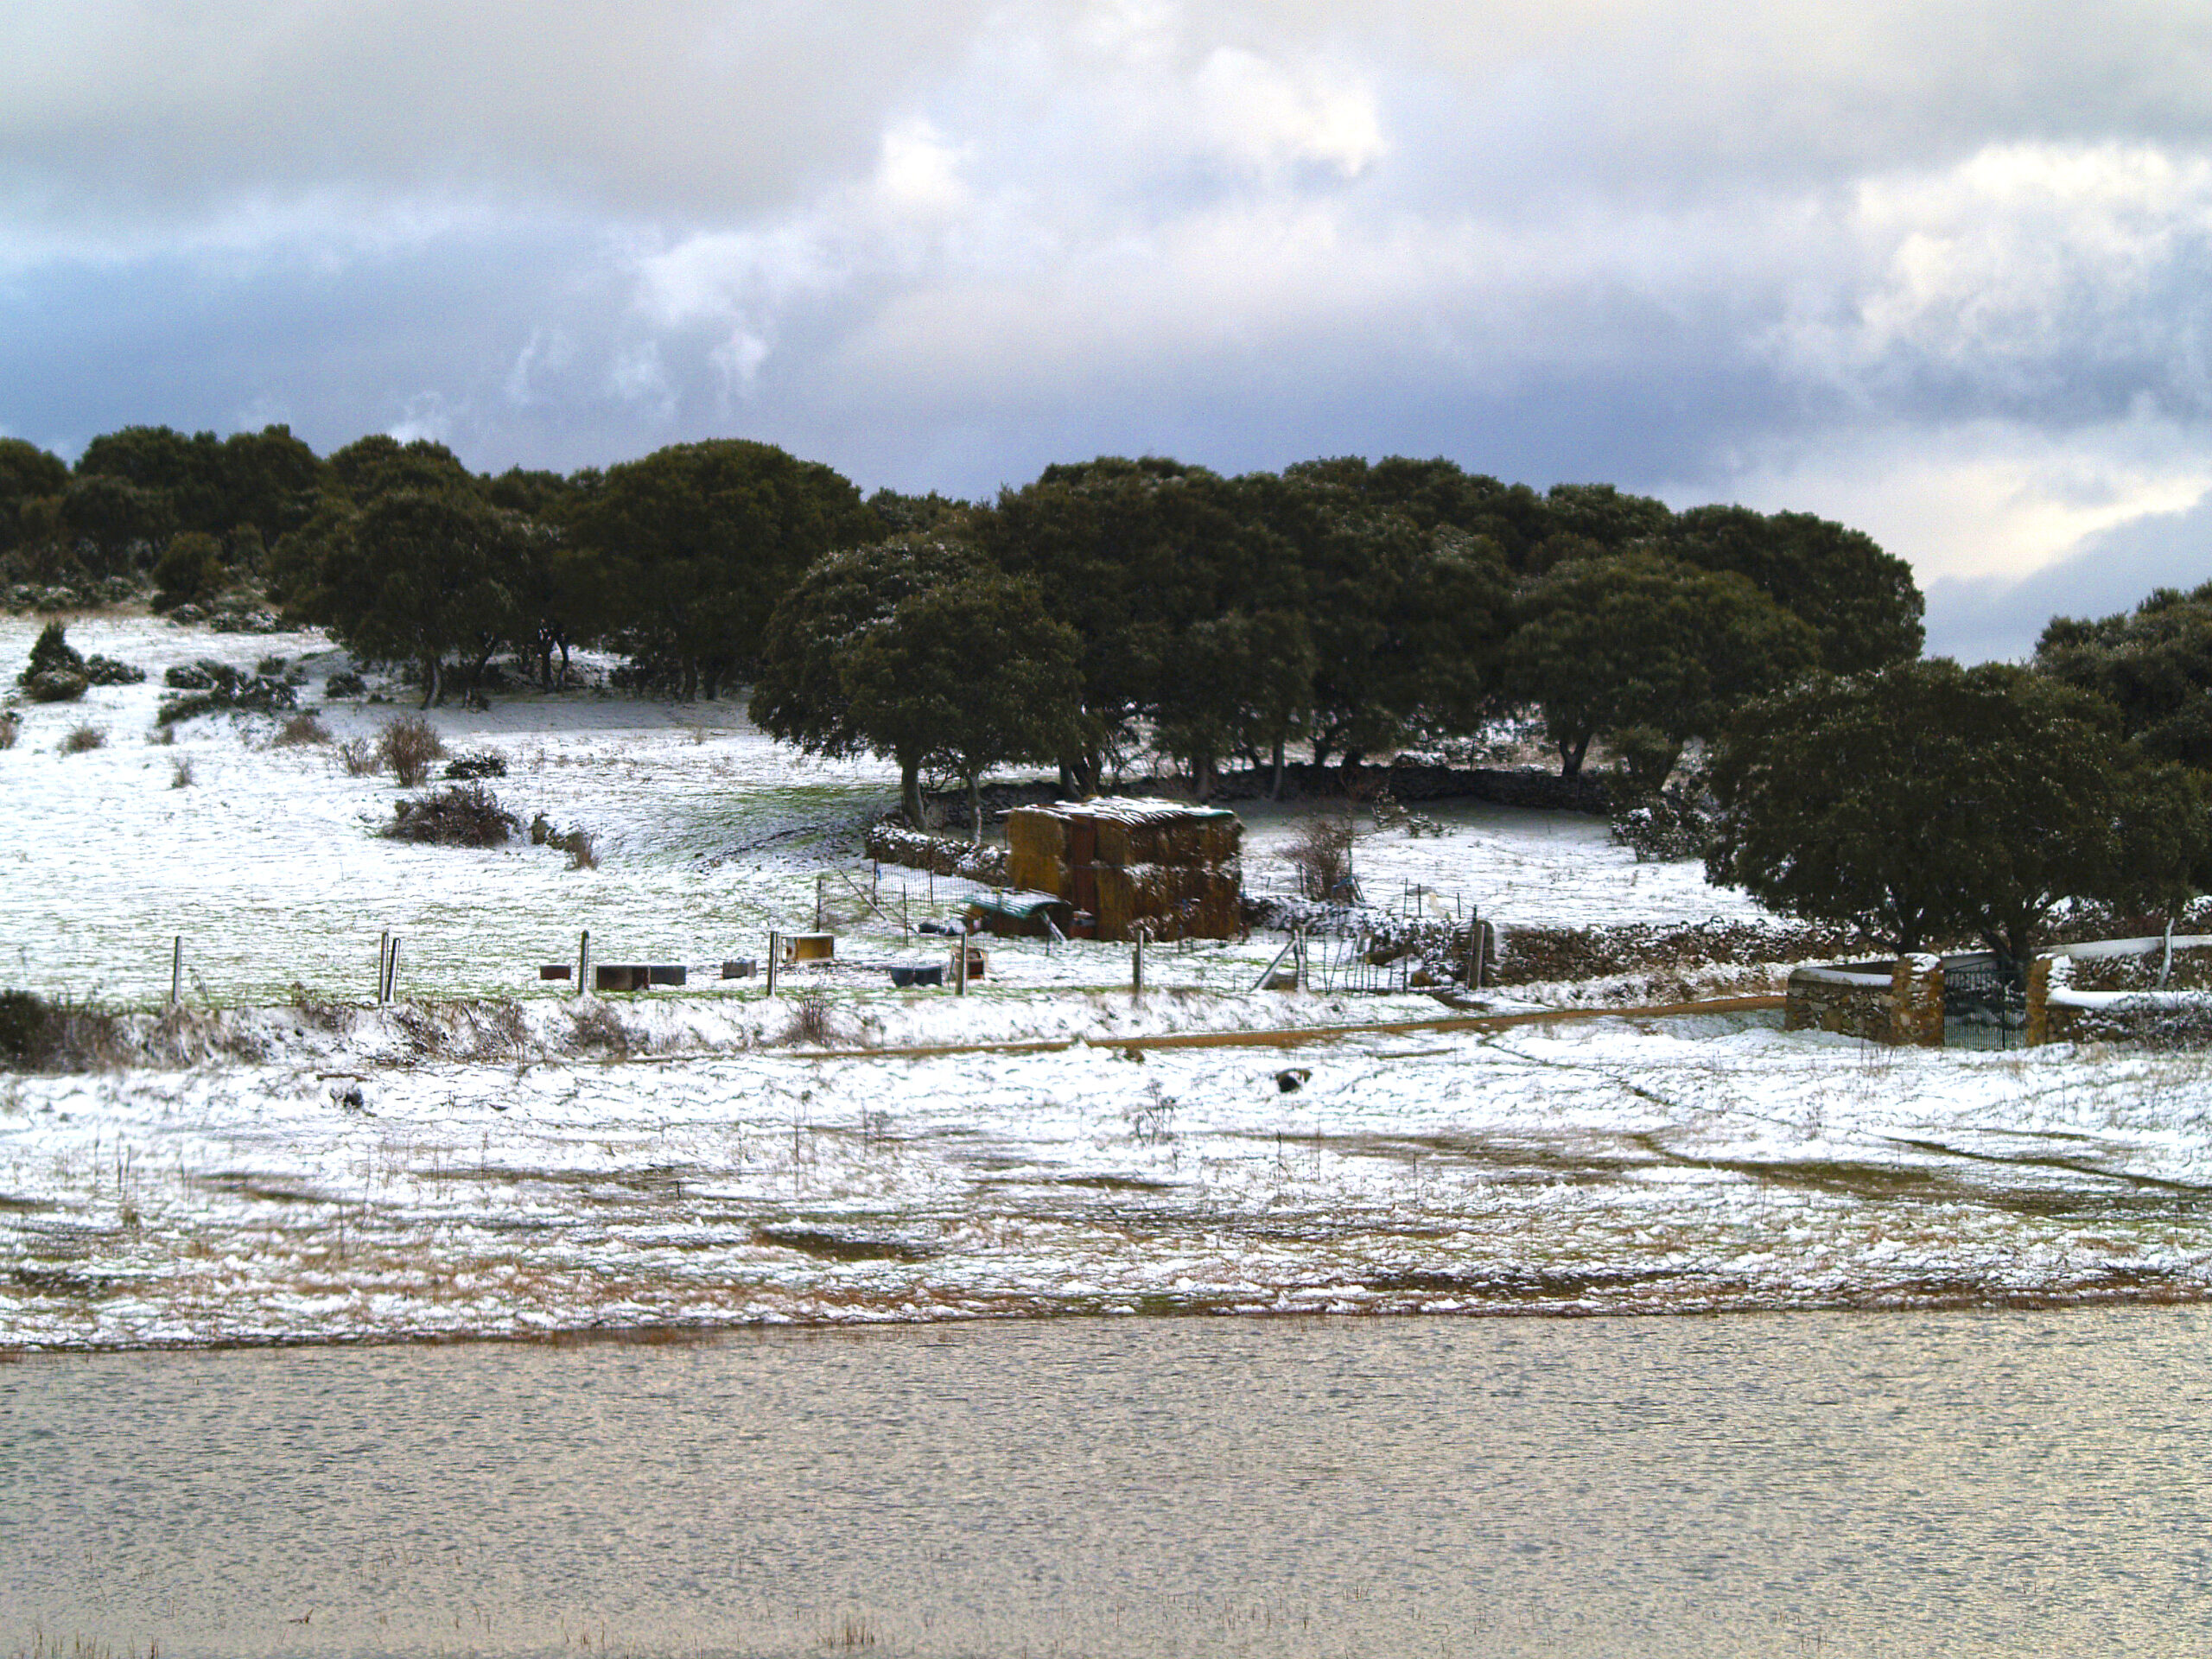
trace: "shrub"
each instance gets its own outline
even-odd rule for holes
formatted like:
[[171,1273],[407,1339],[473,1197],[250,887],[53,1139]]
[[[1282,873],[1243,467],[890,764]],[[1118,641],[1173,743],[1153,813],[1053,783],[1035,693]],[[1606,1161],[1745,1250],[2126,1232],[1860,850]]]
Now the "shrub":
[[829,1047],[840,1034],[825,993],[818,989],[807,989],[792,999],[790,1019],[782,1037],[786,1043],[819,1047]]
[[402,787],[417,787],[427,777],[430,761],[446,754],[445,747],[435,728],[417,715],[391,721],[382,728],[377,741],[377,751],[381,761]]
[[31,700],[39,702],[54,702],[74,701],[82,698],[90,683],[82,674],[57,670],[48,670],[29,675],[19,682]]
[[262,658],[256,664],[255,674],[264,677],[281,678],[286,675],[287,659],[278,653]]
[[170,787],[174,789],[182,789],[193,785],[195,781],[194,771],[191,761],[188,757],[175,761],[172,780]]
[[381,770],[383,761],[375,747],[364,738],[355,737],[338,745],[337,755],[346,775],[355,777],[371,775]]
[[67,734],[61,745],[62,753],[73,754],[104,747],[107,742],[104,729],[88,725],[80,725]]
[[148,677],[143,670],[98,654],[86,659],[84,672],[89,684],[103,686],[141,683]]
[[293,747],[330,743],[334,740],[329,728],[312,712],[302,712],[291,716],[284,721],[272,741],[273,747]]
[[86,665],[81,655],[67,644],[63,625],[57,621],[48,623],[41,632],[31,650],[27,665],[18,677],[17,683],[29,690],[36,677],[50,674],[63,674],[83,679]]
[[1702,858],[1710,848],[1718,811],[1700,773],[1693,777],[1656,791],[1636,795],[1624,785],[1615,790],[1611,826],[1613,840],[1631,849],[1639,862]]
[[41,999],[28,992],[10,989],[0,992],[0,1063],[20,1067],[33,1067],[45,1063],[53,1045],[51,1010]]
[[125,1033],[121,1021],[113,1014],[90,1005],[67,1001],[51,1002],[23,990],[0,990],[0,1065],[17,1069],[81,1071],[120,1064],[126,1056]]
[[570,870],[596,869],[600,863],[594,835],[582,830],[572,830],[566,836],[559,838],[555,843],[563,846],[569,855]]
[[507,774],[507,766],[503,756],[494,751],[483,751],[456,757],[444,768],[443,776],[448,779],[466,781],[490,778],[505,778]]
[[274,715],[296,707],[296,693],[294,685],[266,675],[245,676],[231,665],[205,658],[194,665],[172,668],[165,676],[165,683],[188,694],[163,700],[156,718],[164,727],[181,720],[215,712],[251,712]]
[[0,750],[10,749],[15,746],[20,733],[20,717],[11,711],[0,714]]
[[422,797],[403,799],[396,803],[394,821],[381,832],[388,838],[435,845],[485,848],[504,845],[519,828],[519,819],[501,807],[495,796],[478,784],[455,785]]
[[325,684],[326,697],[333,699],[344,698],[359,699],[366,696],[366,687],[361,675],[349,671],[344,671],[327,677]]
[[150,746],[174,747],[176,734],[172,728],[158,726],[148,733],[146,741]]
[[1295,871],[1302,897],[1322,901],[1339,901],[1353,897],[1351,855],[1355,836],[1354,823],[1348,812],[1317,815],[1306,821],[1281,855]]

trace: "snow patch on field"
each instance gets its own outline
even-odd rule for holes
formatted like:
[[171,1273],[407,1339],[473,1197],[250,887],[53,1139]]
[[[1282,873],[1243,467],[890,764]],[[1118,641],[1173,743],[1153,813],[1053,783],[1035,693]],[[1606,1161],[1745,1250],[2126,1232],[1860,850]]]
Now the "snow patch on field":
[[[1120,1049],[1132,1034],[1384,1020],[1441,1013],[1427,999],[1253,994],[1276,939],[1149,952],[1147,997],[1129,996],[1128,947],[997,941],[974,995],[890,991],[889,965],[942,960],[946,944],[894,925],[950,914],[969,887],[893,870],[874,887],[852,832],[896,793],[886,767],[804,763],[721,707],[514,695],[487,714],[432,711],[454,750],[498,749],[507,806],[598,836],[602,868],[579,872],[543,848],[465,853],[381,841],[395,786],[346,774],[326,748],[270,748],[273,721],[199,719],[149,744],[164,668],[201,657],[304,658],[313,694],[346,660],[315,635],[236,638],[111,618],[72,625],[72,643],[148,668],[149,683],[26,711],[22,741],[0,756],[0,982],[99,998],[150,1027],[168,987],[170,938],[185,934],[194,1065],[0,1080],[0,1343],[42,1346],[362,1338],[766,1321],[862,1321],[1152,1309],[1590,1313],[2203,1295],[2212,1285],[2212,1062],[2192,1055],[1878,1050],[1750,1016],[1366,1036],[1299,1048]],[[1444,806],[1442,837],[1370,837],[1358,853],[1369,894],[1530,925],[1750,917],[1691,865],[1639,865],[1592,818]],[[859,1047],[1084,1039],[1043,1052],[823,1058],[791,1045],[792,1002],[710,976],[721,959],[763,954],[767,930],[810,927],[825,892],[841,959],[789,982],[820,988],[838,1041]],[[536,978],[539,963],[570,962],[587,927],[597,961],[686,963],[685,993],[583,1001]],[[1253,809],[1248,876],[1264,883],[1304,810]],[[379,932],[401,936],[400,1006],[367,1007]],[[1639,996],[1659,978],[1516,989],[1534,1002]],[[401,708],[334,704],[323,715],[340,737],[368,734]],[[1707,969],[1695,989],[1760,989],[1770,969]],[[27,652],[35,623],[0,619],[0,671]],[[106,748],[63,754],[62,735],[86,722],[107,730]]]

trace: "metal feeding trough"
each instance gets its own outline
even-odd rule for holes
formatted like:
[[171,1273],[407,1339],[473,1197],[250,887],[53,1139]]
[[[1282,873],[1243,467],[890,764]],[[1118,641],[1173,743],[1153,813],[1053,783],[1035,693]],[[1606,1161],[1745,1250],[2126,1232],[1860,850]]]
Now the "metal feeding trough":
[[723,981],[753,977],[758,970],[756,958],[743,958],[723,961],[720,966],[720,976]]
[[925,966],[893,965],[889,970],[893,984],[898,989],[942,987],[946,967],[941,963]]
[[836,935],[829,932],[812,932],[785,936],[785,963],[791,963],[832,960],[835,955]]
[[687,983],[688,969],[683,965],[599,964],[594,969],[594,987],[598,991],[630,992],[645,990],[654,985],[682,986]]

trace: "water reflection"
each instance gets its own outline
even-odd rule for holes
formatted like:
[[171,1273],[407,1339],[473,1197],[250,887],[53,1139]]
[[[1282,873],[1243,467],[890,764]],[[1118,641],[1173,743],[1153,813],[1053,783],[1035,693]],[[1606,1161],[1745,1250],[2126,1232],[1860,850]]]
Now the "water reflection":
[[0,1656],[82,1639],[118,1653],[471,1652],[1715,1655],[2183,1651],[2212,1623],[2203,1421],[2212,1312],[2140,1308],[2063,1312],[1557,1320],[1134,1319],[737,1335],[692,1344],[499,1345],[71,1357],[0,1369]]

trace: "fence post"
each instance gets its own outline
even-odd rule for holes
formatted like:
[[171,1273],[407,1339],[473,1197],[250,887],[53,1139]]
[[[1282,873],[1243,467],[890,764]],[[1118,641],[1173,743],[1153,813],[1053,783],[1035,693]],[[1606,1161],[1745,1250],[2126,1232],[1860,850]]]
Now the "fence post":
[[1135,935],[1133,944],[1132,985],[1132,996],[1142,996],[1144,990],[1144,935],[1140,931]]
[[766,994],[772,998],[777,993],[779,976],[780,935],[775,931],[769,931],[766,976]]
[[172,974],[168,1005],[172,1011],[181,1004],[182,936],[175,936],[173,947]]
[[400,940],[397,936],[391,938],[385,965],[384,1001],[388,1003],[396,996],[397,964],[400,952]]
[[588,978],[590,969],[589,945],[589,931],[586,929],[581,931],[576,975],[577,978],[576,996],[582,997],[588,995]]
[[968,936],[963,932],[957,936],[953,944],[955,990],[957,995],[964,996],[968,966]]
[[390,930],[386,929],[380,933],[374,992],[376,1005],[380,1007],[385,1004],[386,995],[386,968],[390,952],[391,938]]

